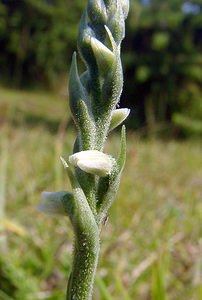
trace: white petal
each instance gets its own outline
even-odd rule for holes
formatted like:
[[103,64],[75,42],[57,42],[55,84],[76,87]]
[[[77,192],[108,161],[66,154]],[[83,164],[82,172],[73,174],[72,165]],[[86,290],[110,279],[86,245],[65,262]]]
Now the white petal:
[[69,160],[70,162],[73,166],[77,166],[78,161],[81,160],[91,160],[104,159],[108,157],[108,155],[107,155],[102,152],[95,150],[86,150],[88,151],[83,151],[72,154],[74,155],[69,156]]
[[102,159],[98,161],[94,160],[80,160],[78,163],[78,167],[84,171],[91,174],[97,175],[101,177],[104,177],[110,174],[113,166],[112,160],[102,160]]
[[70,162],[73,166],[78,167],[84,171],[91,174],[97,175],[101,177],[107,176],[111,173],[115,160],[110,156],[99,151],[95,150],[86,150],[88,151],[84,151],[78,152],[70,156],[69,159]]
[[128,116],[130,112],[130,109],[126,108],[121,108],[123,109],[117,109],[112,111],[112,115],[111,122],[109,130],[110,131],[112,130],[122,123]]

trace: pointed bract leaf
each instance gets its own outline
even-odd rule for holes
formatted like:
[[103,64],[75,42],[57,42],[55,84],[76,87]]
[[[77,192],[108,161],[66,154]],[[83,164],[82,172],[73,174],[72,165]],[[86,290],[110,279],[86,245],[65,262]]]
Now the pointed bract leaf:
[[[105,183],[101,177],[98,187],[98,204],[97,202],[98,213],[99,223],[101,224],[106,216],[108,212],[108,211],[112,204],[115,198],[120,182],[121,174],[125,163],[126,155],[126,133],[125,126],[122,127],[121,142],[121,147],[119,156],[117,160],[117,168],[114,173],[112,173],[111,177],[110,175],[108,180],[107,177]],[[102,189],[104,189],[104,194],[102,190]]]
[[64,168],[68,168],[69,167],[67,163],[63,157],[61,156],[60,155],[60,159],[64,167]]
[[81,56],[85,63],[91,68],[91,66],[94,66],[95,62],[95,58],[92,50],[90,41],[92,37],[95,37],[95,34],[92,28],[88,25],[87,20],[87,14],[85,10],[81,19],[79,31],[78,42],[78,49]]
[[81,139],[82,149],[84,150],[88,149],[92,149],[94,146],[95,132],[96,132],[94,120],[93,116],[90,109],[87,106],[85,102],[81,100],[78,105],[79,110],[77,116],[78,120],[77,124],[80,130],[81,136],[80,134]]
[[123,169],[125,164],[126,156],[126,129],[124,125],[122,126],[121,137],[121,146],[119,156],[117,160],[117,163],[119,171],[120,173]]
[[104,26],[107,33],[109,39],[111,43],[113,51],[114,52],[116,53],[117,49],[117,46],[113,36],[110,30],[106,24],[105,26]]
[[79,101],[83,100],[83,101],[87,102],[87,94],[85,90],[85,89],[81,83],[78,73],[76,55],[76,53],[74,53],[73,56],[72,61],[69,78],[69,97],[70,107],[74,118],[77,123],[78,121],[77,116],[79,109],[78,104],[79,106]]

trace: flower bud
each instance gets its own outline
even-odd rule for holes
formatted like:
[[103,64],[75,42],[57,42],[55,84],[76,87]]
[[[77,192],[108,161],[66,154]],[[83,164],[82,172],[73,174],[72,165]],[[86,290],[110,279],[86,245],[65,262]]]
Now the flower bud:
[[102,177],[104,177],[111,174],[112,169],[115,161],[112,157],[101,152],[96,150],[86,150],[88,151],[84,151],[78,152],[70,156],[69,159],[70,162],[73,166],[78,167],[82,170],[88,173]]
[[111,69],[115,60],[115,56],[114,53],[101,42],[95,38],[93,37],[91,37],[91,46],[96,59],[97,64],[101,75],[105,76]]
[[111,123],[110,126],[109,131],[113,130],[115,128],[123,122],[128,116],[130,112],[130,109],[126,108],[121,108],[123,109],[116,109],[112,111]]
[[129,0],[122,0],[120,1],[121,3],[122,9],[123,11],[124,17],[126,20],[129,10]]
[[92,22],[98,24],[106,24],[107,20],[107,13],[105,4],[103,0],[89,0],[87,9],[88,15],[91,21]]

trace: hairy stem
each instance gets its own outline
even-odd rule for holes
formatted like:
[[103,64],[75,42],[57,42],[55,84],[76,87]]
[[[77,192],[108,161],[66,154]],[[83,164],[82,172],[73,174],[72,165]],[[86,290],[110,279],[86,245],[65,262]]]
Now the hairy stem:
[[88,300],[92,299],[92,295],[94,279],[97,266],[98,259],[100,246],[99,237],[99,233],[95,233],[93,237],[88,234],[83,233],[75,240],[74,249],[73,268],[69,280],[67,292],[66,300]]

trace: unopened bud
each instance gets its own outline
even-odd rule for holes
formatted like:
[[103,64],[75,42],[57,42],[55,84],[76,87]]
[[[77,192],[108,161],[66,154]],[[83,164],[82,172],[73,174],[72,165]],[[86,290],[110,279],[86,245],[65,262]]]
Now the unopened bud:
[[115,60],[115,56],[114,53],[101,42],[95,38],[93,37],[91,37],[91,46],[95,56],[98,67],[102,75],[106,75],[107,74],[109,70],[111,70],[113,64]]
[[109,131],[113,130],[115,128],[123,122],[128,116],[130,112],[130,109],[126,108],[121,108],[123,109],[116,109],[112,111],[111,123],[110,126]]
[[121,3],[122,9],[123,11],[124,17],[126,20],[129,10],[129,0],[122,0],[120,1]]

